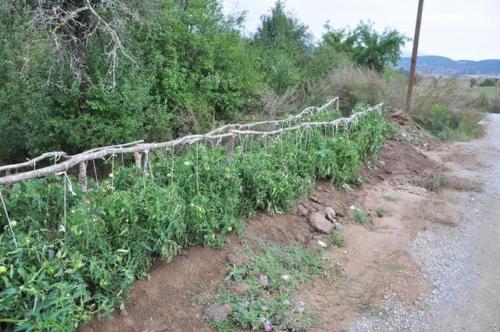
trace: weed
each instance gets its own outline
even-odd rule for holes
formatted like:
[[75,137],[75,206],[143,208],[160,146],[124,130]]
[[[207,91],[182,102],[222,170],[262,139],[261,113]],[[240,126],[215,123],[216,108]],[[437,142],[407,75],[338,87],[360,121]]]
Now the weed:
[[208,299],[204,296],[199,295],[194,293],[190,291],[186,292],[186,295],[193,303],[198,304],[204,305],[208,303]]
[[342,247],[346,246],[347,242],[342,232],[334,232],[330,237],[330,241],[332,245],[338,247]]
[[360,308],[361,311],[367,315],[380,319],[380,317],[385,317],[389,314],[387,310],[378,306],[371,305],[367,304],[362,304]]
[[450,140],[467,140],[479,137],[483,134],[483,128],[479,123],[483,115],[475,109],[473,104],[476,103],[478,108],[483,108],[486,101],[476,98],[472,95],[470,87],[465,87],[462,81],[455,79],[424,79],[417,87],[415,101],[415,109],[412,115],[415,121],[431,134],[439,139]]
[[400,197],[397,195],[391,194],[387,194],[389,195],[385,195],[384,198],[386,201],[395,202],[400,200]]
[[382,207],[380,207],[376,209],[376,213],[379,218],[382,218],[388,214],[388,211],[384,208]]
[[371,219],[370,218],[362,208],[359,208],[355,210],[353,220],[357,223],[363,225],[370,223],[371,223]]
[[[232,308],[231,314],[223,321],[210,320],[209,324],[221,331],[254,330],[262,329],[263,322],[267,320],[273,325],[275,329],[298,331],[304,330],[312,324],[311,313],[306,312],[304,304],[293,299],[293,291],[298,287],[313,278],[320,276],[323,272],[323,264],[318,254],[297,245],[289,245],[281,246],[262,239],[256,239],[251,243],[247,243],[244,250],[247,265],[243,268],[246,272],[238,277],[239,282],[244,282],[250,286],[250,292],[244,295],[232,293],[228,291],[233,276],[226,278],[225,284],[221,286],[213,302],[220,304],[229,304]],[[262,275],[267,276],[268,284],[264,285],[259,281]]]

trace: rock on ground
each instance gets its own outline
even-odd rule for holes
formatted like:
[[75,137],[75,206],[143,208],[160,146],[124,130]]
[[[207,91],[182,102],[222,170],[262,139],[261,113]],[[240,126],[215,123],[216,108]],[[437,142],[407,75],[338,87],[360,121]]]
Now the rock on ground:
[[207,307],[205,311],[205,315],[208,319],[221,321],[226,319],[230,314],[232,312],[232,308],[231,305],[227,304],[220,305],[216,304],[212,304]]
[[309,221],[312,227],[317,231],[321,233],[327,234],[331,234],[332,233],[334,229],[334,225],[327,219],[324,212],[318,212],[320,211],[312,213],[309,215]]
[[334,208],[330,207],[326,207],[324,211],[326,216],[330,221],[335,222],[336,220],[336,212]]

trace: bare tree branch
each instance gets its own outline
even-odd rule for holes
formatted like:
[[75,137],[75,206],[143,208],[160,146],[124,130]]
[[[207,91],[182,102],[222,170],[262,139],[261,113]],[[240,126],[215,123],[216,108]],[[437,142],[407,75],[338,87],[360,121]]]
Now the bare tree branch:
[[75,1],[61,0],[39,0],[35,8],[33,18],[30,23],[31,27],[47,30],[54,45],[54,59],[69,64],[70,70],[79,82],[83,82],[84,88],[89,79],[86,73],[86,49],[91,39],[98,35],[107,37],[109,42],[103,51],[108,59],[110,66],[109,72],[112,80],[112,87],[116,88],[116,73],[119,56],[123,56],[133,62],[135,62],[124,45],[125,28],[127,21],[139,22],[139,14],[123,0],[102,0],[96,1],[84,0],[76,1],[80,6],[74,5]]
[[[204,141],[218,142],[223,139],[245,136],[258,137],[268,137],[277,136],[294,131],[309,128],[331,127],[336,128],[340,126],[347,126],[356,125],[359,118],[373,112],[381,112],[382,108],[382,103],[373,107],[369,107],[364,111],[356,113],[347,118],[341,118],[330,121],[320,122],[304,122],[297,125],[268,131],[230,129],[228,133],[223,130],[217,129],[218,134],[210,134],[212,133],[185,136],[171,141],[159,143],[148,143],[136,142],[93,149],[70,157],[66,161],[50,166],[26,172],[0,177],[0,185],[8,185],[14,183],[47,176],[53,174],[66,171],[82,163],[114,155],[135,153],[175,147],[180,145],[193,144],[197,142]],[[227,128],[249,128],[254,127],[255,123],[243,125],[235,124],[223,127]],[[333,103],[329,102],[316,110],[316,112],[321,112],[325,110]],[[8,165],[1,169],[8,170],[19,168],[15,165]],[[267,121],[263,122],[258,122],[259,126],[265,123],[274,123],[277,121]],[[310,107],[299,114],[304,114],[312,110]]]

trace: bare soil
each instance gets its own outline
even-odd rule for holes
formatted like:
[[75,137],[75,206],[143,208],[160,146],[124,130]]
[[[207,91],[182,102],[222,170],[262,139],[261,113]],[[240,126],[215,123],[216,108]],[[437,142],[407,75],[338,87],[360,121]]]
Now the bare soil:
[[[491,114],[483,121],[486,136],[475,141],[444,144],[425,154],[445,164],[449,169],[445,174],[447,178],[446,188],[439,194],[428,195],[420,204],[415,220],[423,226],[423,230],[413,237],[409,245],[412,259],[424,275],[427,286],[433,292],[421,294],[414,306],[408,306],[403,299],[395,299],[390,296],[375,307],[376,314],[366,312],[359,315],[350,323],[349,330],[354,331],[479,331],[500,331],[500,264],[500,243],[498,239],[500,232],[500,213],[498,209],[498,197],[500,197],[500,170],[497,166],[500,162],[500,116]],[[391,295],[390,286],[385,293]]]

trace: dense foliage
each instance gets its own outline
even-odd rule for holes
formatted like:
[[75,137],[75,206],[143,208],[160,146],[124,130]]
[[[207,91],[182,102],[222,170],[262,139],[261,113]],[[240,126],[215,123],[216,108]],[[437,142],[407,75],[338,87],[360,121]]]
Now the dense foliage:
[[[307,26],[286,10],[283,2],[278,1],[268,14],[262,17],[261,24],[252,36],[241,34],[242,14],[224,17],[219,0],[153,0],[141,2],[125,0],[73,1],[20,1],[8,0],[0,9],[0,122],[0,163],[17,162],[47,151],[63,150],[71,154],[93,147],[142,139],[159,142],[183,134],[204,131],[221,122],[242,118],[248,113],[261,111],[270,93],[272,99],[302,85],[307,95],[310,82],[325,77],[329,72],[352,62],[377,69],[390,63],[398,56],[402,40],[396,32],[379,34],[364,24],[332,45],[333,30],[328,31],[320,43],[315,42]],[[328,97],[340,93],[331,90]]]
[[[273,213],[289,208],[296,197],[311,189],[316,178],[328,179],[338,185],[360,182],[360,160],[375,155],[382,146],[386,129],[382,114],[372,113],[360,118],[358,125],[349,131],[340,130],[334,138],[333,128],[297,131],[271,140],[241,140],[235,150],[232,163],[226,163],[226,148],[198,145],[180,155],[162,153],[152,157],[150,174],[139,173],[135,168],[121,166],[121,161],[112,159],[114,172],[107,179],[91,184],[92,191],[84,195],[62,178],[55,177],[16,184],[8,191],[3,191],[17,247],[5,215],[1,213],[0,254],[0,326],[1,330],[67,331],[88,320],[94,314],[103,314],[124,303],[135,279],[145,276],[155,256],[168,260],[188,246],[198,244],[218,246],[224,242],[225,235],[242,227],[242,219],[261,208]],[[339,116],[336,110],[317,117],[323,119]]]
[[331,47],[340,52],[346,53],[356,64],[381,72],[389,65],[395,65],[400,56],[401,47],[405,44],[407,38],[396,30],[387,29],[381,34],[374,30],[373,25],[361,22],[355,29],[351,30],[339,29],[341,30],[335,30],[329,27],[327,32],[323,37],[324,45]]
[[82,85],[82,78],[75,77],[74,68],[50,61],[53,52],[50,28],[38,27],[30,28],[28,36],[23,29],[36,14],[30,5],[17,7],[19,11],[0,19],[1,30],[0,65],[1,70],[0,93],[0,142],[0,163],[21,160],[27,155],[35,155],[48,150],[63,150],[69,153],[79,152],[87,148],[138,139],[165,140],[177,135],[209,128],[217,121],[231,118],[253,105],[260,83],[259,72],[254,70],[254,60],[247,51],[247,42],[238,29],[239,18],[225,18],[217,0],[197,0],[193,1],[165,0],[157,4],[158,8],[139,11],[140,21],[123,19],[124,39],[129,57],[121,55],[113,76],[106,57],[107,39],[94,38],[84,45],[86,83]]
[[252,44],[255,48],[256,52],[259,56],[259,61],[260,69],[265,73],[264,80],[278,94],[282,94],[289,88],[300,82],[306,74],[305,70],[313,52],[312,39],[312,35],[309,33],[308,28],[292,15],[286,12],[283,2],[278,1],[275,6],[271,11],[270,15],[263,15],[261,25],[252,39]]

